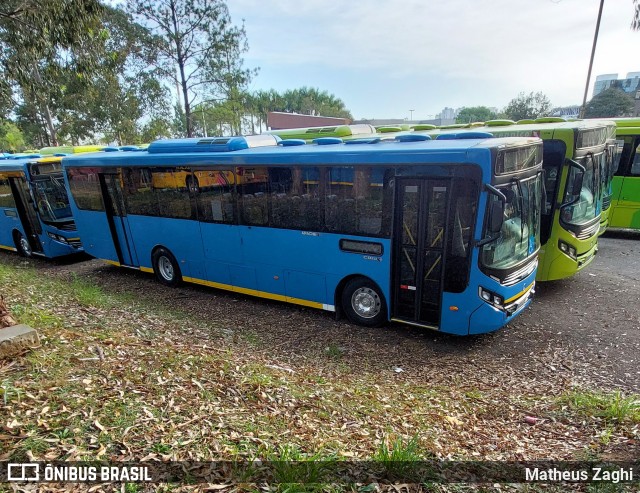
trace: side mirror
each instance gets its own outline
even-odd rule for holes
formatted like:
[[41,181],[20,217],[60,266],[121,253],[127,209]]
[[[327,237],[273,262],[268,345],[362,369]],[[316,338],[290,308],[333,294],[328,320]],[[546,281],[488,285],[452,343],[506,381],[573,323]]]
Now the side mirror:
[[584,176],[584,171],[575,169],[574,174],[575,172],[573,181],[569,185],[569,189],[568,196],[575,196],[580,195],[582,189]]
[[488,226],[488,232],[492,234],[496,234],[500,232],[503,224],[504,218],[504,213],[505,205],[502,200],[495,200],[490,203]]

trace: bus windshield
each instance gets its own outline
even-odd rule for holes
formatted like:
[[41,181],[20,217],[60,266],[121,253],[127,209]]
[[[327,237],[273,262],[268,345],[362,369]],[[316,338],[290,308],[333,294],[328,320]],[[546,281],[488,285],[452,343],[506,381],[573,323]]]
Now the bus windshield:
[[71,220],[72,216],[68,196],[64,186],[64,181],[62,175],[48,175],[38,179],[33,182],[33,190],[35,197],[37,208],[41,218],[45,222],[58,222]]
[[601,213],[598,206],[599,194],[599,181],[597,177],[598,171],[599,163],[603,156],[602,154],[595,156],[591,154],[577,161],[585,168],[580,194],[570,194],[573,188],[573,184],[580,172],[579,168],[572,166],[570,167],[566,190],[565,201],[565,205],[562,207],[561,214],[562,219],[565,223],[576,226],[581,226],[588,223],[597,217]]
[[[507,186],[499,187],[500,191],[506,196],[504,219],[500,233],[496,240],[484,245],[482,252],[482,264],[488,268],[505,270],[512,268],[519,264],[535,253],[540,248],[540,206],[542,199],[542,174],[523,180],[514,180]],[[491,200],[501,200],[497,195],[491,195]]]

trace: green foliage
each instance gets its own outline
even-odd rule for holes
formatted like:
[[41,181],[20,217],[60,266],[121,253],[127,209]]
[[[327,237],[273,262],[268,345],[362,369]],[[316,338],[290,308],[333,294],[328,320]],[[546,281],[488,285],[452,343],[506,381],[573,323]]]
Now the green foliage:
[[[242,54],[248,50],[244,26],[233,27],[225,0],[131,0],[128,4],[129,12],[153,33],[159,56],[153,65],[157,68],[164,78],[174,83],[180,88],[185,121],[185,134],[193,137],[195,116],[192,109],[195,100],[232,101],[236,92],[241,93],[256,71],[243,69]],[[239,117],[236,112],[236,121],[230,123],[236,128]]]
[[612,87],[603,91],[591,99],[588,103],[585,109],[585,118],[603,118],[616,117],[631,116],[635,103],[633,97],[620,89]]
[[460,110],[456,119],[456,123],[462,123],[483,122],[494,119],[498,116],[492,110],[485,106],[477,106],[475,107],[464,107]]
[[577,411],[584,416],[603,419],[608,422],[625,423],[623,422],[640,423],[640,396],[636,395],[631,395],[625,396],[619,391],[609,394],[586,391],[575,390],[560,397],[559,401],[572,409]]
[[405,479],[415,477],[419,466],[418,462],[424,459],[423,455],[420,452],[418,437],[416,436],[405,442],[401,437],[396,438],[392,443],[387,438],[383,439],[372,459],[375,461],[382,463],[387,473],[394,477]]
[[512,99],[504,110],[504,116],[509,119],[516,121],[523,119],[533,119],[547,115],[551,108],[551,103],[547,96],[540,92],[526,94],[521,91],[516,98]]
[[25,149],[25,143],[24,136],[20,129],[19,129],[14,122],[6,121],[0,123],[0,151],[9,152],[17,152]]

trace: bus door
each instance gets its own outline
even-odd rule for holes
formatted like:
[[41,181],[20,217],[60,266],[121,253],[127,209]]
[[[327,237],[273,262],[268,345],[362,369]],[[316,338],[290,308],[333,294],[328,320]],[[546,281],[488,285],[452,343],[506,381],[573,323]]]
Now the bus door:
[[101,173],[99,177],[107,217],[119,263],[124,266],[139,267],[137,256],[133,243],[126,210],[122,189],[121,179],[119,173]]
[[31,196],[27,182],[24,177],[10,177],[9,180],[19,217],[31,249],[35,253],[43,253],[43,247],[39,237],[42,233],[42,228],[35,209],[35,205]]
[[445,229],[448,214],[450,179],[406,179],[398,178],[394,225],[393,255],[394,259],[393,306],[393,317],[400,320],[434,328],[439,328],[440,318],[446,242],[447,235]]

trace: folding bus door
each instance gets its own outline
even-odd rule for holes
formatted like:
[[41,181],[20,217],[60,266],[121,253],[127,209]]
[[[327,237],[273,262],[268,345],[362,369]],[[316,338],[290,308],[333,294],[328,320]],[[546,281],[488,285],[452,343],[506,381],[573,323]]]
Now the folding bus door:
[[122,189],[121,178],[119,174],[115,173],[104,173],[99,175],[100,183],[108,221],[118,258],[121,265],[133,267],[139,267],[137,256],[130,231]]
[[449,210],[450,179],[406,179],[398,178],[396,188],[397,192],[394,223],[393,255],[394,260],[392,317],[396,319],[432,328],[439,328],[440,318],[446,242],[447,235],[445,229]]
[[42,233],[42,229],[26,179],[23,177],[10,177],[9,180],[12,192],[13,193],[19,217],[31,249],[35,253],[43,253],[43,247],[39,237]]

